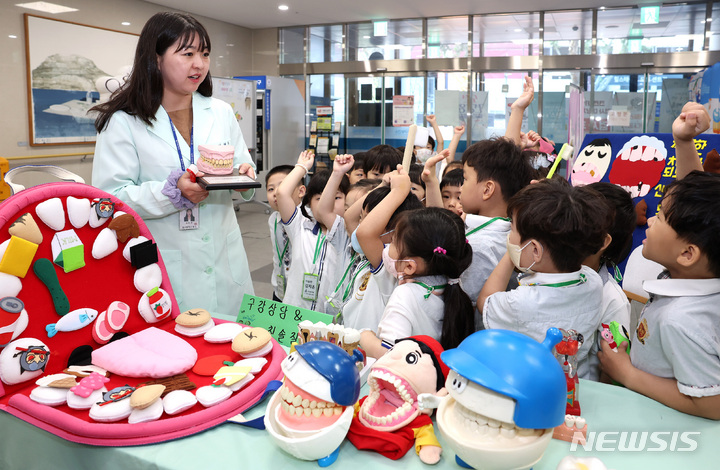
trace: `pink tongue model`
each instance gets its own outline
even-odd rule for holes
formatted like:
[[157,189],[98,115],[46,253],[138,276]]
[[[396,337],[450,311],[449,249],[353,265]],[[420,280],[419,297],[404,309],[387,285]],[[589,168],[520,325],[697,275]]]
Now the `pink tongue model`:
[[231,174],[233,170],[234,147],[230,145],[199,145],[198,148],[200,155],[197,165],[199,170],[206,174],[213,175],[224,175]]

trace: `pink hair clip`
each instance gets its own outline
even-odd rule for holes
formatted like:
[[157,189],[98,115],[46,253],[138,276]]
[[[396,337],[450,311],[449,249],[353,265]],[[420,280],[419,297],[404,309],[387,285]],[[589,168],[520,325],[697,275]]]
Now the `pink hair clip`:
[[444,255],[448,254],[447,253],[447,251],[443,248],[439,246],[432,251],[435,253],[440,253]]

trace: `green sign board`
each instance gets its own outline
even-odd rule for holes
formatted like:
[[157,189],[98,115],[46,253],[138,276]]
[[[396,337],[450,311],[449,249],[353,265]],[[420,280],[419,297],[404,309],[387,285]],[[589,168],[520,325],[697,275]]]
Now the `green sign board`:
[[333,317],[331,315],[289,305],[260,297],[245,294],[241,306],[237,319],[238,323],[266,329],[281,345],[290,347],[293,342],[297,342],[298,330],[298,324],[307,319],[314,323],[321,322],[328,324],[332,323]]
[[641,15],[641,24],[645,25],[648,24],[658,24],[659,22],[660,6],[650,6],[646,7],[641,7],[640,11]]

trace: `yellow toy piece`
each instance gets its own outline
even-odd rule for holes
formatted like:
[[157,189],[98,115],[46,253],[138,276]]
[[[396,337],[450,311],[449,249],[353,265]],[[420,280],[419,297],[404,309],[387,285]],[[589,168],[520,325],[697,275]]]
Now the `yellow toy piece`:
[[31,265],[38,248],[37,244],[31,242],[15,236],[11,236],[9,243],[0,263],[0,271],[9,274],[22,278],[24,278]]
[[11,196],[11,189],[9,185],[5,181],[5,175],[9,170],[9,163],[7,159],[0,157],[0,201],[3,201]]

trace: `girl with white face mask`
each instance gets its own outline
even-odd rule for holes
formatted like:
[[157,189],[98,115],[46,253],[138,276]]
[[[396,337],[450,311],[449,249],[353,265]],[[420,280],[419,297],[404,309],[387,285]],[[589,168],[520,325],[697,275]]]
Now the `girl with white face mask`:
[[383,262],[388,272],[396,276],[399,283],[388,301],[375,334],[370,330],[361,333],[361,346],[372,357],[381,357],[399,339],[415,335],[427,335],[437,340],[447,349],[454,348],[468,335],[474,332],[474,315],[471,301],[459,284],[459,276],[472,262],[472,250],[464,235],[465,226],[461,218],[448,210],[437,208],[427,208],[405,212],[397,223],[392,243],[383,251]]

